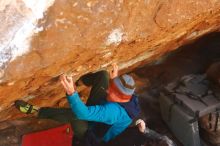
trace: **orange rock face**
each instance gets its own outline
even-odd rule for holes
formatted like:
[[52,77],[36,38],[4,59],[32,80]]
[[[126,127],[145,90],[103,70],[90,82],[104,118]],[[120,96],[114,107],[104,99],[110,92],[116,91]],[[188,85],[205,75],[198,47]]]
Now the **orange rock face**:
[[[174,1],[146,0],[131,0],[127,1],[121,0],[86,0],[82,1],[78,0],[56,0],[51,3],[45,11],[43,17],[36,17],[36,20],[31,18],[35,16],[28,5],[26,0],[0,1],[0,19],[3,23],[0,29],[0,42],[7,45],[0,45],[0,121],[13,118],[16,118],[20,116],[12,105],[16,99],[27,100],[40,106],[55,106],[64,105],[58,103],[65,101],[65,94],[59,82],[59,75],[63,73],[72,73],[76,79],[86,73],[108,68],[112,62],[118,63],[121,70],[125,69],[129,70],[136,64],[143,61],[149,62],[176,48],[193,40],[209,32],[218,31],[220,28],[220,2],[215,0],[188,0],[182,1],[178,0]],[[26,28],[26,25],[29,19],[34,26],[37,19],[36,27],[30,37],[16,41],[13,45],[7,38],[11,38],[22,27]],[[28,47],[23,52],[19,50],[24,46]],[[13,56],[15,50],[22,53]],[[28,39],[29,45],[24,44]]]

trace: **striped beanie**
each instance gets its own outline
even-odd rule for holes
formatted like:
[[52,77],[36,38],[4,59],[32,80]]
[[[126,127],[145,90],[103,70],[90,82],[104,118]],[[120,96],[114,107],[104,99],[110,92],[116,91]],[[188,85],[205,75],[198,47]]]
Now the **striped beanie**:
[[125,74],[124,75],[114,78],[113,81],[114,83],[121,92],[126,95],[132,95],[134,93],[135,89],[135,82],[133,78],[132,77],[132,76]]

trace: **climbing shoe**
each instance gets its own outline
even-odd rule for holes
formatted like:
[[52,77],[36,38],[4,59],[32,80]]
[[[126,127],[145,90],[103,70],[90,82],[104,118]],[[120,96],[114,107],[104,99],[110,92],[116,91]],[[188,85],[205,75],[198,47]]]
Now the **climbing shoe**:
[[15,103],[15,107],[21,112],[27,114],[32,114],[38,112],[39,108],[28,103],[22,100],[16,100]]

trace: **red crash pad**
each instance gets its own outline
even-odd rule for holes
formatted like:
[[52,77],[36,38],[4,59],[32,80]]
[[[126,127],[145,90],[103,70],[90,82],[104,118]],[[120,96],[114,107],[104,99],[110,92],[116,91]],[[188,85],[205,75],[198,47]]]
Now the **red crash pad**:
[[73,132],[70,124],[66,124],[59,127],[54,128],[47,130],[33,133],[25,135],[22,138],[22,146],[72,146],[72,144]]

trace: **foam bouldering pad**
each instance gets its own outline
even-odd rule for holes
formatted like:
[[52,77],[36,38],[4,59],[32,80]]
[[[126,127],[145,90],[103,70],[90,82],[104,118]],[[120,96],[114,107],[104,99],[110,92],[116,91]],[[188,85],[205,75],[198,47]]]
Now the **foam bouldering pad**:
[[72,144],[73,132],[70,124],[66,124],[58,127],[46,130],[33,133],[27,134],[22,137],[22,146],[72,146]]

